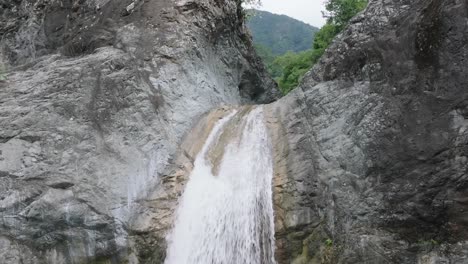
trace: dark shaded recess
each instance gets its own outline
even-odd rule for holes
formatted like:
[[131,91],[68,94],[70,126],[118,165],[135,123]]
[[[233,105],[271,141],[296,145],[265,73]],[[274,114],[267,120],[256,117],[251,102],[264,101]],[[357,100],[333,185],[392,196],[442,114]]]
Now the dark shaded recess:
[[415,60],[420,70],[430,67],[436,68],[439,66],[438,49],[443,38],[442,26],[443,20],[441,12],[441,6],[444,0],[432,0],[428,7],[424,9],[421,15],[420,23],[417,27],[415,42],[416,51]]
[[262,95],[263,91],[262,87],[258,80],[260,80],[256,74],[256,73],[248,71],[246,71],[242,74],[241,81],[238,86],[240,94],[242,98],[250,98],[254,101],[258,99],[258,97]]
[[87,5],[84,0],[80,0],[74,1],[70,0],[66,0],[55,4],[49,4],[44,14],[44,32],[47,38],[47,42],[46,46],[48,50],[53,50],[60,48],[63,55],[70,56],[78,56],[91,53],[97,48],[105,46],[112,46],[115,41],[115,32],[123,22],[127,23],[141,19],[141,17],[132,16],[126,11],[126,7],[132,2],[131,0],[115,1],[110,1],[105,5],[98,9]]
[[77,56],[94,52],[94,50],[100,47],[107,46],[112,46],[114,41],[114,33],[103,29],[100,30],[98,29],[94,32],[87,32],[81,35],[77,36],[64,45],[62,49],[62,53],[67,56]]
[[[14,178],[18,178],[18,176],[11,174],[8,172],[4,171],[0,171],[0,178],[5,177]],[[1,200],[1,196],[0,198]]]
[[16,136],[10,136],[4,137],[6,136],[0,136],[0,143],[5,143],[14,138]]
[[26,141],[30,143],[34,143],[41,140],[41,137],[39,136],[35,136],[28,135],[24,136],[20,136],[19,139]]
[[154,235],[148,232],[139,232],[137,233],[133,233],[129,234],[137,241],[136,245],[135,243],[138,254],[138,259],[144,263],[162,263],[166,257],[166,251],[167,243],[165,239],[159,238],[154,237]]
[[45,27],[45,31],[49,33],[47,36],[52,49],[60,47],[63,55],[70,56],[77,56],[91,53],[97,48],[105,46],[113,46],[115,38],[115,26],[112,19],[102,19],[97,10],[91,10],[78,7],[67,8],[63,7],[56,11],[53,10],[46,14]]
[[55,183],[48,185],[52,188],[57,189],[68,189],[74,186],[74,183],[68,182],[57,182],[59,183]]

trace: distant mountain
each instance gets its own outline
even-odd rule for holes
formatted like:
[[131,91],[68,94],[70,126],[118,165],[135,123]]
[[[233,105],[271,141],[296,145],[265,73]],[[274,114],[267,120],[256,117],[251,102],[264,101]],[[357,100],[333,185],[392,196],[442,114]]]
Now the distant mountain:
[[256,10],[252,10],[253,16],[248,21],[248,26],[252,34],[254,42],[257,45],[264,46],[271,50],[274,55],[281,55],[288,51],[300,52],[312,48],[313,37],[319,29],[300,21],[285,15],[279,15],[264,11]]

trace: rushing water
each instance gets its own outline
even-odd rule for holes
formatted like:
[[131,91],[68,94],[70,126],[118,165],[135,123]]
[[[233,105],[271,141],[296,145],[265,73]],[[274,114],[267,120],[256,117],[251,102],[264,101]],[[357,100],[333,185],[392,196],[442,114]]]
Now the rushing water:
[[263,118],[262,107],[251,109],[241,109],[230,114],[217,122],[195,161],[194,167],[179,205],[176,222],[173,230],[169,237],[169,243],[166,264],[266,264],[275,263],[274,256],[274,230],[271,181],[273,171],[272,167],[271,148]]

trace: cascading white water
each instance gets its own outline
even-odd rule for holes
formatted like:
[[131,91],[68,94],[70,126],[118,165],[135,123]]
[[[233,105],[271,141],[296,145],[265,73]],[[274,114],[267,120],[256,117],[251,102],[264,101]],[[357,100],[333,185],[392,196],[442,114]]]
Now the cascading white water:
[[[194,167],[179,205],[174,228],[168,239],[169,245],[165,264],[268,264],[275,263],[274,256],[274,229],[271,182],[273,173],[270,141],[269,141],[261,107],[257,107],[244,116],[245,111],[236,111],[223,118],[216,124],[195,161]],[[216,154],[221,154],[213,150],[217,148],[221,143],[223,152],[218,164],[214,164],[211,150]]]

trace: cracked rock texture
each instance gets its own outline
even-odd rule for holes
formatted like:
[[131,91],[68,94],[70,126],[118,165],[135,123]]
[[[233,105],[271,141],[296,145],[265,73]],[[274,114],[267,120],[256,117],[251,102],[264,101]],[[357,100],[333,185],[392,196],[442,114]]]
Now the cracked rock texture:
[[[165,236],[173,221],[173,213],[195,156],[213,125],[230,108],[221,106],[273,102],[279,95],[254,53],[244,26],[239,2],[231,0],[166,1],[160,0],[0,0],[0,61],[8,69],[6,80],[0,83],[0,263],[161,263],[165,255]],[[275,164],[274,187],[275,225],[278,263],[345,263],[468,264],[468,102],[468,3],[463,0],[370,0],[368,8],[352,20],[297,88],[287,96],[265,107],[265,116],[273,143]]]
[[449,263],[468,264],[468,80],[468,2],[461,0],[371,0],[367,9],[353,19],[347,29],[337,37],[320,61],[304,78],[300,86],[289,95],[270,105],[267,118],[275,146],[275,197],[277,248],[277,258],[280,263],[418,263],[422,264]]
[[176,204],[176,195],[171,201],[157,200],[155,189],[173,173],[182,140],[193,125],[207,112],[220,106],[271,102],[279,96],[275,84],[265,73],[263,66],[254,52],[244,25],[240,3],[233,0],[224,1],[206,0],[189,1],[149,0],[0,0],[0,63],[7,68],[6,81],[0,81],[0,260],[1,264],[38,263],[162,263],[165,250],[165,231],[170,225],[170,217],[152,207],[171,212]]

